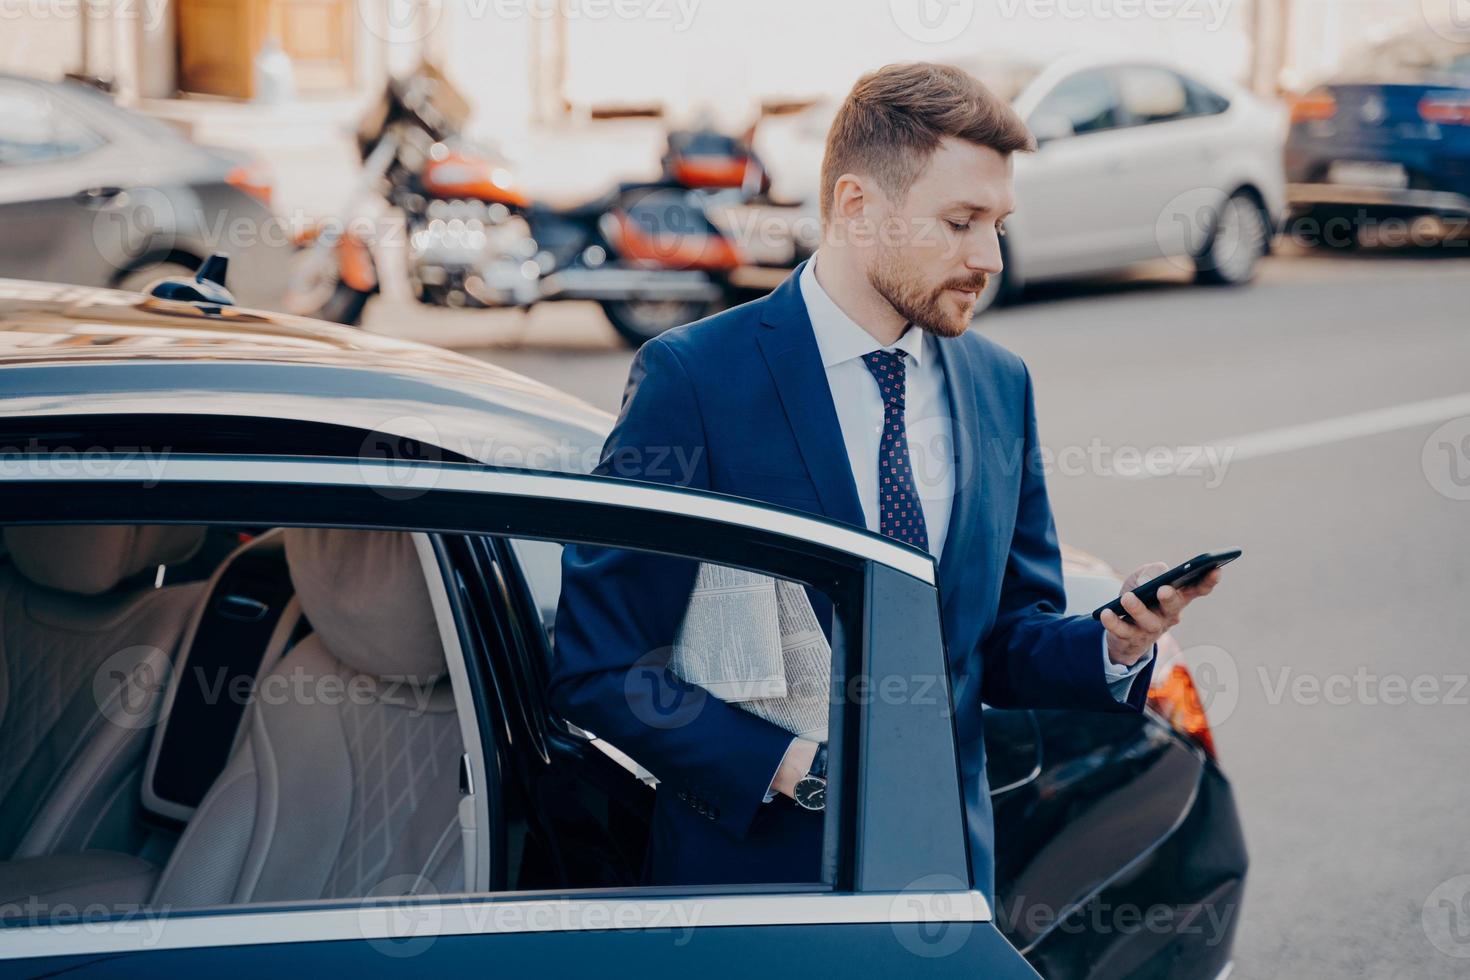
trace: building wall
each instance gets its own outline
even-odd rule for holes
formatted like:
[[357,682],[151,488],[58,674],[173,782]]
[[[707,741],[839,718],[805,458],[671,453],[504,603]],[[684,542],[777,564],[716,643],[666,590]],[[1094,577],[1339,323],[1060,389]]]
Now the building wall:
[[[176,93],[176,0],[111,0],[111,13],[91,18],[88,29],[88,69],[99,76],[114,79],[123,98],[168,98]],[[82,68],[83,11],[89,7],[100,10],[103,0],[0,0],[0,70],[53,79]],[[389,5],[411,4],[414,0],[353,0],[355,15],[354,73],[358,92],[376,88],[387,75],[389,52],[417,52],[421,38],[413,21],[391,16]]]
[[1459,16],[1462,27],[1470,28],[1470,4],[1462,0],[1294,0],[1284,81],[1289,88],[1302,88],[1345,64],[1357,48],[1400,32],[1424,30],[1450,22]]
[[[1046,56],[1078,49],[1142,51],[1189,59],[1219,72],[1240,75],[1249,59],[1245,17],[1237,0],[1163,0],[1176,8],[1174,17],[1126,17],[1130,0],[964,0],[931,5],[949,19],[927,24],[917,16],[926,0],[854,0],[842,3],[815,3],[798,0],[686,0],[683,9],[673,0],[648,0],[649,17],[631,19],[582,17],[569,21],[570,73],[568,88],[572,101],[665,99],[675,111],[687,111],[704,104],[735,110],[739,103],[765,98],[842,93],[860,73],[893,61],[959,58],[1022,53]],[[652,15],[666,9],[676,13],[661,19]]]
[[82,34],[78,17],[49,13],[43,8],[25,6],[6,11],[5,19],[0,24],[0,70],[50,79],[54,79],[81,66],[80,47]]
[[[534,23],[530,17],[495,17],[491,5],[471,0],[445,1],[440,9],[434,32],[427,37],[424,52],[434,60],[476,109],[470,128],[473,136],[499,143],[513,143],[523,139],[535,115],[532,75]],[[399,60],[397,70],[406,71],[415,63],[417,54],[400,47],[394,53]]]
[[[978,56],[990,52],[1056,53],[1079,48],[1145,51],[1182,59],[1244,80],[1251,66],[1253,17],[1284,24],[1284,36],[1267,39],[1283,48],[1264,66],[1269,76],[1279,62],[1281,82],[1294,87],[1338,66],[1356,46],[1387,32],[1423,27],[1426,17],[1452,18],[1466,0],[955,0],[932,7],[949,19],[935,25],[915,18],[922,0],[570,0],[358,0],[357,88],[374,89],[388,71],[406,71],[427,50],[472,94],[480,107],[477,128],[514,135],[552,113],[559,93],[577,107],[614,103],[662,103],[677,117],[702,109],[741,119],[762,99],[840,93],[863,71],[893,60]],[[124,93],[159,99],[174,93],[174,0],[115,0],[111,19],[92,22],[91,70],[118,78]],[[0,69],[54,78],[81,67],[81,16],[91,0],[46,0],[20,3],[0,1]],[[563,4],[564,80],[558,91],[554,61],[559,32],[547,14],[555,1]]]

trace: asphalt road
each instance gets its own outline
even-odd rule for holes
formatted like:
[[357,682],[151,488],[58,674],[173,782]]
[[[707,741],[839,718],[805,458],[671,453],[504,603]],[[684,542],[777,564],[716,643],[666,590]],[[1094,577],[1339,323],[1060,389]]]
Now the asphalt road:
[[[1215,596],[1191,609],[1178,632],[1205,690],[1222,763],[1234,782],[1253,862],[1239,935],[1235,977],[1449,977],[1470,975],[1470,591],[1470,248],[1447,255],[1285,256],[1271,260],[1254,286],[1233,292],[1197,288],[1168,266],[1121,280],[1050,290],[1022,305],[984,315],[975,327],[1026,358],[1036,380],[1042,440],[1056,455],[1050,485],[1061,536],[1125,570],[1153,559],[1173,562],[1222,545],[1246,550]],[[616,410],[629,359],[593,307],[548,306],[530,315],[446,314],[385,302],[369,325],[464,348]],[[1168,475],[1134,477],[1147,461]]]

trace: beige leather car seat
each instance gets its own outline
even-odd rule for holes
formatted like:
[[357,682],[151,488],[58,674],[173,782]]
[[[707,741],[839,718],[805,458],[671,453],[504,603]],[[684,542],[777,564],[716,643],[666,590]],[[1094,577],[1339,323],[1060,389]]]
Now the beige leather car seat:
[[135,836],[139,778],[171,662],[204,583],[155,586],[152,569],[187,559],[199,548],[205,533],[202,527],[150,525],[6,526],[2,535],[9,559],[0,569],[0,859],[23,858],[91,848],[128,849],[128,838]]
[[311,630],[265,675],[244,721],[245,733],[221,775],[206,794],[162,874],[152,900],[153,907],[173,908],[236,903],[462,891],[464,864],[459,816],[459,768],[463,745],[434,612],[411,535],[394,532],[287,529],[284,542],[292,583]]

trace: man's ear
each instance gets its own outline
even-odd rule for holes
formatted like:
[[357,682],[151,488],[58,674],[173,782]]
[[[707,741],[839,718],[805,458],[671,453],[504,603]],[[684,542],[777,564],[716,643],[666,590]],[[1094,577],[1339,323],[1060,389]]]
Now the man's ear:
[[838,177],[834,184],[832,206],[832,215],[836,220],[849,222],[862,220],[865,216],[865,209],[870,202],[867,190],[861,178],[851,173],[844,173]]

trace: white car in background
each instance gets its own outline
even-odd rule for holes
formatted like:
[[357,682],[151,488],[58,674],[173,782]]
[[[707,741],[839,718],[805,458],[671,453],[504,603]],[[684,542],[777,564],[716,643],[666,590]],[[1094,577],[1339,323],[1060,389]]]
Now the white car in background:
[[[1148,58],[1072,56],[1041,64],[1004,56],[953,62],[1011,101],[1039,141],[1038,151],[1016,157],[1017,212],[1006,222],[1005,271],[992,279],[976,311],[1018,295],[1023,285],[1114,271],[1164,257],[1194,271],[1201,282],[1236,285],[1252,280],[1286,208],[1283,149],[1288,123],[1284,109],[1261,101],[1237,84]],[[838,103],[822,101],[796,115],[763,120],[755,134],[755,150],[772,175],[772,198],[797,203],[797,255],[814,246],[820,164],[826,133]]]

